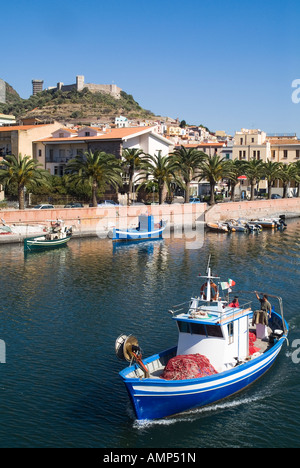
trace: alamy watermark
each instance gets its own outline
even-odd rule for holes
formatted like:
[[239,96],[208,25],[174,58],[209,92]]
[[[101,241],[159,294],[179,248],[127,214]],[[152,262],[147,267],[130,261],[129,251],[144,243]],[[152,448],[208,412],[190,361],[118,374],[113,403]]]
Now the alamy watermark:
[[6,363],[6,345],[4,341],[2,340],[0,340],[0,363]]
[[[185,240],[185,249],[202,249],[204,241],[204,215],[199,213],[188,204],[173,204],[169,210],[164,211],[163,207],[155,207],[155,213],[154,215],[155,223],[154,231],[159,228],[158,223],[162,221],[165,226],[163,233],[163,238],[168,239],[172,237],[174,239],[181,239]],[[107,209],[99,211],[99,221],[96,228],[97,236],[100,238],[110,237],[114,228],[125,232],[129,229],[136,229],[139,223],[139,214],[150,214],[143,210],[129,211],[127,206],[121,206],[117,209]]]
[[300,79],[294,79],[292,83],[291,87],[296,89],[292,92],[292,101],[294,104],[298,104],[300,101]]

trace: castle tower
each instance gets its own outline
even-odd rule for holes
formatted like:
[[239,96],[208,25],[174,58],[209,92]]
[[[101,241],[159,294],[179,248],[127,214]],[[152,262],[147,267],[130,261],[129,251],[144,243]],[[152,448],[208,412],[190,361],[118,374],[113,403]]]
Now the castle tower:
[[6,84],[4,80],[0,79],[0,103],[6,103]]
[[83,75],[80,75],[76,76],[76,90],[78,91],[82,91],[84,88],[84,77]]
[[33,91],[32,95],[35,95],[43,91],[43,85],[44,81],[42,80],[32,80]]

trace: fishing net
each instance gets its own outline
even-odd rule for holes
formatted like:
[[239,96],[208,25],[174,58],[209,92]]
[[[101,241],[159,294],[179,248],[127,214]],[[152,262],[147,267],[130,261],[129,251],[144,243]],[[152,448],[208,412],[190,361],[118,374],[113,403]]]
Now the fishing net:
[[204,356],[200,354],[192,354],[188,355],[179,355],[169,360],[165,368],[161,378],[167,380],[180,380],[198,378],[207,376],[218,373],[213,367],[208,359]]
[[249,355],[251,355],[255,353],[256,352],[260,351],[260,349],[254,346],[254,344],[257,338],[255,334],[251,332],[249,332]]

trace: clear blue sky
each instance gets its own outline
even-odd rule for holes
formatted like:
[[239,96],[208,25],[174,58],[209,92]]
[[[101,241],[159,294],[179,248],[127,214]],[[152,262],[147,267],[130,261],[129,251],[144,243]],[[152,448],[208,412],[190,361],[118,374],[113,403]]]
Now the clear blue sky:
[[292,81],[300,78],[300,31],[299,26],[300,0],[205,0],[126,0],[92,0],[85,2],[74,0],[16,0],[1,3],[2,32],[1,37],[1,60],[0,77],[13,86],[23,98],[28,98],[32,91],[31,79],[44,79],[44,87],[53,86],[59,81],[69,84],[75,82],[76,75],[83,74],[86,82],[108,84],[115,83],[137,100],[141,106],[163,116],[179,117],[192,124],[204,124],[212,130],[224,130],[231,133],[242,128],[259,128],[268,132],[296,132],[300,138],[300,105],[292,102]]

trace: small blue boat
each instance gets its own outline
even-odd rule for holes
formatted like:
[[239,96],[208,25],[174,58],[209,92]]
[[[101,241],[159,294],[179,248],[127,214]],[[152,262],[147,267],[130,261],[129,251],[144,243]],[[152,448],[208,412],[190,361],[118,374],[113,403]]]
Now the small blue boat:
[[[208,267],[207,276],[200,276],[205,282],[200,290],[200,296],[192,298],[188,303],[186,311],[183,303],[171,309],[172,318],[177,324],[179,335],[177,345],[156,354],[146,359],[142,359],[141,350],[137,340],[134,336],[121,335],[116,342],[116,353],[118,358],[127,360],[131,364],[119,373],[124,383],[130,398],[137,420],[149,420],[163,418],[196,408],[212,404],[244,389],[263,375],[274,363],[288,335],[288,326],[283,316],[282,301],[280,297],[268,295],[278,299],[280,312],[273,310],[267,326],[253,321],[263,311],[252,311],[251,301],[241,303],[234,307],[229,303],[228,298],[221,298],[219,293],[220,278],[212,276],[210,267]],[[179,377],[167,370],[172,362],[171,370],[181,369],[183,377],[187,375],[187,369],[182,367],[187,361],[191,369],[195,357],[206,363],[202,370],[202,374],[191,378]],[[248,290],[238,293],[250,293]]]
[[137,227],[133,229],[129,229],[125,230],[114,228],[112,235],[112,242],[133,242],[151,240],[157,240],[163,238],[163,232],[166,228],[166,224],[161,220],[159,224],[155,226],[153,215],[147,215],[143,214],[139,216],[139,222]]

